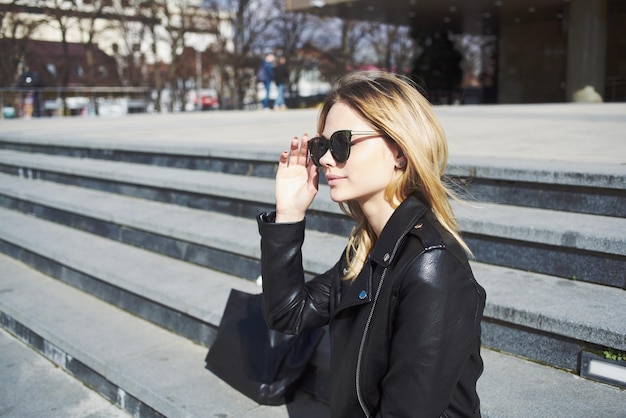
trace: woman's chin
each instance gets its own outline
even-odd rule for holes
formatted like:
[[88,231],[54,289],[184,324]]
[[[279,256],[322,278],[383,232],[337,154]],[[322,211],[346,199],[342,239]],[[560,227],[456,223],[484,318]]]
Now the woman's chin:
[[331,189],[330,196],[330,198],[333,202],[338,203],[342,203],[346,202],[350,200],[351,199],[344,194],[339,193],[335,190]]

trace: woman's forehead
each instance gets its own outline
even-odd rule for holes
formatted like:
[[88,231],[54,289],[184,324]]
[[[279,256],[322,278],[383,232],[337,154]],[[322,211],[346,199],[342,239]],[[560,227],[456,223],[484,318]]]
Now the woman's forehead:
[[342,102],[336,102],[330,109],[324,122],[324,134],[329,134],[329,135],[338,130],[366,130],[371,128],[370,124],[361,117],[356,111],[346,104]]

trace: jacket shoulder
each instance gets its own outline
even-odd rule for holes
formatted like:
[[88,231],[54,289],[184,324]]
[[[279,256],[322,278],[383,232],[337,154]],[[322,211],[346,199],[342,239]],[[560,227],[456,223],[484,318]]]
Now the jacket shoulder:
[[445,240],[441,232],[430,219],[423,218],[416,223],[410,232],[409,235],[413,236],[419,239],[425,251],[436,249],[442,249],[446,247]]
[[429,213],[418,221],[410,233],[418,238],[424,247],[425,250],[444,249],[460,262],[465,265],[468,261],[468,255],[459,241],[447,230],[439,223],[434,214]]

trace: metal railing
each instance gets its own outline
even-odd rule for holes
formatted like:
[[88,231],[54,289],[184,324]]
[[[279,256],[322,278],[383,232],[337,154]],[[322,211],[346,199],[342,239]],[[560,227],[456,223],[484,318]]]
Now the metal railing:
[[[102,116],[149,112],[153,111],[155,106],[155,99],[154,90],[142,87],[10,87],[0,89],[0,118],[20,118],[88,115],[98,115]],[[604,102],[626,101],[626,77],[606,77]],[[162,97],[160,106],[165,109]]]
[[152,94],[150,88],[128,87],[68,87],[64,88],[50,87],[12,87],[8,88],[0,88],[0,118],[18,118],[85,115],[89,114],[96,115],[139,113],[148,111],[152,103]]

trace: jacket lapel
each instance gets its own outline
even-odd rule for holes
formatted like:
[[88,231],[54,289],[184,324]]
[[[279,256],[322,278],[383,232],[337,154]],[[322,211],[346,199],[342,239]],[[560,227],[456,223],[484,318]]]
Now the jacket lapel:
[[396,209],[384,228],[361,271],[352,284],[345,286],[341,296],[341,300],[332,316],[334,316],[341,311],[350,307],[371,303],[373,297],[372,293],[375,285],[373,278],[374,264],[386,268],[393,262],[404,238],[428,209],[416,196],[411,195]]
[[375,263],[383,267],[387,267],[391,265],[397,255],[404,237],[414,228],[420,218],[422,218],[428,209],[415,195],[409,195],[394,212],[384,228],[374,247],[370,253],[369,258]]
[[372,298],[372,270],[370,261],[368,260],[359,274],[351,284],[344,286],[339,305],[333,314],[334,317],[339,312],[350,307],[366,304],[371,302]]

